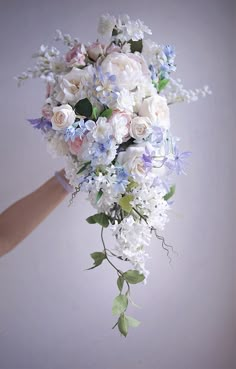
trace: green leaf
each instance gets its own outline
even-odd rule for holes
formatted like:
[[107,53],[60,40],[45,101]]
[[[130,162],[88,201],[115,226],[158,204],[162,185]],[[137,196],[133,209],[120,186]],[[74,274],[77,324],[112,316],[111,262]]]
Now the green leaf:
[[96,121],[98,114],[98,108],[97,107],[93,107],[92,110],[92,119],[95,119]]
[[94,261],[94,263],[92,267],[86,270],[88,270],[92,269],[102,264],[103,260],[106,259],[105,253],[103,252],[95,252],[91,254],[90,255]]
[[119,294],[115,299],[114,298],[112,309],[112,314],[115,315],[119,315],[125,311],[128,305],[128,300],[127,296]]
[[133,180],[129,180],[129,185],[128,183],[126,190],[127,188],[128,193],[129,192],[136,188],[137,186],[138,188],[138,183]]
[[176,189],[175,185],[174,185],[170,187],[170,191],[163,197],[165,201],[168,201],[175,193],[175,187]]
[[83,172],[91,162],[89,161],[90,162],[86,162],[80,169],[77,173],[77,175]]
[[131,48],[131,52],[133,53],[136,52],[140,52],[141,54],[143,47],[143,43],[142,39],[141,39],[137,41],[129,40],[128,43],[130,43]]
[[124,278],[121,276],[119,276],[117,280],[117,284],[118,288],[120,291],[121,293],[123,288],[124,282]]
[[128,333],[128,322],[124,313],[122,313],[119,318],[118,322],[118,326],[120,333],[126,337]]
[[165,88],[169,81],[168,79],[163,79],[159,81],[158,86],[158,92],[159,92]]
[[126,314],[127,323],[128,321],[128,326],[133,327],[137,327],[139,326],[141,322],[130,316],[127,316]]
[[96,199],[96,203],[99,201],[103,194],[103,192],[101,188],[97,194]]
[[142,282],[145,278],[143,274],[139,273],[139,271],[135,270],[129,270],[123,274],[123,276],[128,283],[132,284],[136,284]]
[[122,197],[119,201],[119,205],[121,206],[122,210],[127,211],[125,212],[130,213],[132,210],[132,205],[130,203],[134,198],[134,196],[132,195],[126,195]]
[[104,110],[100,115],[100,117],[106,117],[108,119],[112,116],[113,110],[109,108],[109,109]]
[[78,115],[84,116],[88,118],[92,115],[93,109],[92,105],[88,99],[86,98],[85,98],[76,103],[76,104],[74,108],[75,109],[75,113]]
[[96,223],[100,225],[105,228],[107,228],[109,224],[109,220],[108,216],[104,213],[100,213],[96,214],[87,218],[86,221],[90,224],[96,224]]

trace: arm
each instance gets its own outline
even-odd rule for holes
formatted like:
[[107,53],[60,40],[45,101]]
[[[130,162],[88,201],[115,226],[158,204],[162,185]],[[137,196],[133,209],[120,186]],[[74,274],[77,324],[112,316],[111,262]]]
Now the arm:
[[[10,251],[37,227],[52,211],[55,208],[61,203],[68,193],[58,181],[55,176],[54,176],[33,192],[15,203],[5,210],[0,216],[0,256],[1,256]],[[65,171],[61,171],[60,174],[63,175]]]

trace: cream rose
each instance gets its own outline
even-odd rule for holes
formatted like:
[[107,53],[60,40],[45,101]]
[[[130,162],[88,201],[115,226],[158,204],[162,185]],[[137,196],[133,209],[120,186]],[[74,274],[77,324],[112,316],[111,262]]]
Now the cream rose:
[[130,136],[137,140],[141,140],[147,138],[151,132],[151,122],[149,118],[145,117],[141,117],[137,116],[138,117],[133,118],[131,122],[129,130]]
[[56,107],[53,108],[53,115],[51,120],[52,124],[52,128],[55,130],[61,130],[73,124],[76,116],[71,106],[67,104],[63,105]]
[[126,151],[122,152],[119,153],[117,160],[127,171],[129,173],[135,178],[139,179],[144,177],[146,174],[145,163],[143,159],[143,155],[145,152],[145,146],[133,145],[134,146],[129,146]]
[[148,117],[151,121],[153,123],[157,123],[158,125],[159,126],[163,128],[168,129],[170,125],[169,110],[166,98],[156,94],[156,95],[146,98],[142,103],[139,109],[139,115],[141,116]]

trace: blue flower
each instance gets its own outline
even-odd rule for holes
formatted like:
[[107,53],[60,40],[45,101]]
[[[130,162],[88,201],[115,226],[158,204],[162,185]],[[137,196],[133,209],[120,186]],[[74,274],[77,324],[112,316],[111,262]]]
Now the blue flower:
[[52,123],[48,120],[43,117],[39,118],[33,119],[27,119],[33,127],[33,128],[42,130],[45,133],[52,128]]
[[174,159],[168,159],[165,164],[171,171],[175,171],[177,175],[184,174],[186,174],[185,170],[186,160],[190,157],[191,153],[192,152],[182,152],[181,154],[175,145],[173,152],[174,156]]
[[119,193],[121,193],[125,192],[126,186],[127,186],[129,182],[128,179],[129,175],[125,168],[121,167],[116,167],[116,182],[114,188],[115,191]]
[[163,51],[167,58],[167,59],[171,59],[175,58],[175,53],[174,48],[170,45],[166,45],[165,47],[164,45]]

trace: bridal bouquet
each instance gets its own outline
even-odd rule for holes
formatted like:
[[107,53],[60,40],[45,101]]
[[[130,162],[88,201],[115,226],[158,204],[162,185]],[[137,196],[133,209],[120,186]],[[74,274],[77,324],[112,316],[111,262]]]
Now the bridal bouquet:
[[[117,316],[117,321],[113,328],[117,326],[122,335],[126,336],[129,328],[138,326],[139,322],[126,314],[128,303],[132,301],[130,297],[130,285],[145,282],[149,273],[144,265],[148,257],[148,247],[153,233],[160,241],[169,254],[169,247],[159,232],[163,230],[168,220],[168,212],[175,189],[173,175],[185,173],[185,162],[191,153],[179,151],[177,138],[171,135],[169,105],[181,101],[191,102],[211,92],[206,88],[186,91],[180,80],[172,78],[172,74],[176,69],[174,49],[169,45],[160,45],[144,37],[151,34],[151,30],[139,20],[133,22],[128,15],[116,17],[104,14],[100,19],[98,27],[99,39],[92,43],[85,44],[67,34],[57,31],[56,41],[62,41],[67,50],[63,53],[54,47],[41,46],[38,52],[32,56],[37,60],[35,67],[17,77],[19,84],[28,78],[41,77],[46,83],[46,98],[39,118],[29,120],[33,127],[39,129],[45,138],[51,153],[65,158],[66,175],[74,190],[72,200],[80,190],[87,193],[89,201],[96,210],[87,220],[90,224],[98,223],[101,227],[102,250],[91,253],[93,265],[90,269],[97,267],[107,261],[114,269],[117,274],[118,294],[113,303],[112,313]],[[105,244],[103,232],[108,226],[114,237],[114,249],[108,249]],[[114,263],[116,259],[132,266],[123,271]]]

